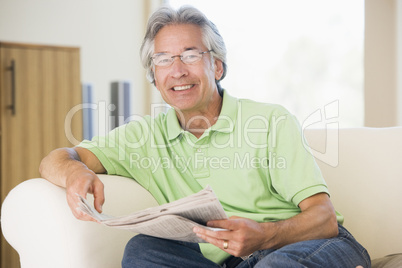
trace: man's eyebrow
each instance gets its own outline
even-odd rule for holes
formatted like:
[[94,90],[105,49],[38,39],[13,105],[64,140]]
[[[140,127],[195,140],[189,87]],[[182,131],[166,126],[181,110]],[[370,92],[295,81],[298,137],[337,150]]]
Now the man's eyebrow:
[[154,55],[158,55],[170,53],[166,51],[160,51],[162,52],[158,52],[154,53]]
[[184,51],[193,50],[194,50],[199,48],[192,46],[194,47],[189,47],[184,49]]
[[[171,54],[170,52],[166,51],[161,51],[153,54],[156,55],[160,55],[167,54]],[[193,46],[194,47],[190,47],[184,48],[183,52],[186,51],[199,49],[197,47]]]

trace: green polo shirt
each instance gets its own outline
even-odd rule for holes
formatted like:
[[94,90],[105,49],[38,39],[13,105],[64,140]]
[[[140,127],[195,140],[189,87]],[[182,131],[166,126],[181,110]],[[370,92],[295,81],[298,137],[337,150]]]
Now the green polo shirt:
[[[229,217],[233,215],[250,218],[259,222],[285,220],[300,213],[299,203],[306,198],[321,192],[328,193],[327,186],[313,157],[305,148],[300,126],[294,116],[281,106],[234,98],[225,91],[221,113],[216,123],[212,126],[198,139],[189,132],[182,129],[178,121],[175,110],[171,109],[153,118],[145,116],[113,130],[106,137],[96,137],[91,141],[83,141],[79,146],[87,148],[97,156],[109,174],[114,174],[133,178],[151,193],[160,204],[170,202],[200,191],[207,185],[211,186]],[[226,253],[210,244],[200,244],[203,252],[206,257],[218,263],[227,257]]]

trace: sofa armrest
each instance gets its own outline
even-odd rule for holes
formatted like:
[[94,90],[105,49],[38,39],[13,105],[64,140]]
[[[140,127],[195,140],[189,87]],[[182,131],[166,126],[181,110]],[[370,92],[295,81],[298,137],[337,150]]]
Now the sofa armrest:
[[[62,268],[66,267],[83,268],[93,267],[100,268],[120,267],[121,260],[125,245],[134,234],[128,231],[110,228],[93,222],[86,222],[78,220],[73,216],[67,204],[65,190],[43,179],[31,179],[20,184],[9,193],[2,206],[1,222],[3,235],[13,248],[19,253],[22,268],[37,267],[45,268],[56,267]],[[157,203],[150,193],[132,179],[117,176],[99,175],[105,186],[105,203],[103,207],[104,213],[117,216],[124,215],[152,206],[156,207]],[[88,194],[88,199],[92,202],[92,196]]]

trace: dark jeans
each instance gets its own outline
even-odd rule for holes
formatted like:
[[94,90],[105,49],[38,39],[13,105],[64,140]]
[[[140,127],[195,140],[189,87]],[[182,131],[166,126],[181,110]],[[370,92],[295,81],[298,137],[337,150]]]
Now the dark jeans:
[[[365,268],[371,267],[370,258],[367,252],[353,237],[344,227],[339,226],[339,234],[336,238],[304,241],[288,245],[276,250],[261,250],[254,252],[252,257],[240,263],[236,268],[261,267],[276,267],[285,268],[306,267],[313,268],[317,267],[346,268],[354,268],[359,265]],[[192,267],[222,267],[203,257],[197,243],[182,242],[157,238],[143,235],[137,235],[130,240],[127,245],[123,256],[122,265],[123,268],[141,267],[181,267],[185,268]]]

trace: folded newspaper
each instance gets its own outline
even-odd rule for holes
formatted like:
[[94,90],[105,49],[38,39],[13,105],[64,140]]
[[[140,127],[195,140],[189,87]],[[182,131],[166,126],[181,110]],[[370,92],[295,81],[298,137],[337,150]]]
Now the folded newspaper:
[[210,228],[205,225],[210,220],[227,219],[227,216],[211,187],[208,186],[199,192],[184,198],[163,205],[142,210],[126,216],[116,217],[98,213],[83,197],[79,196],[78,209],[103,224],[110,227],[129,230],[134,232],[162,238],[176,240],[201,243],[205,241],[198,237],[192,230],[196,226],[213,230],[219,230],[219,228]]

